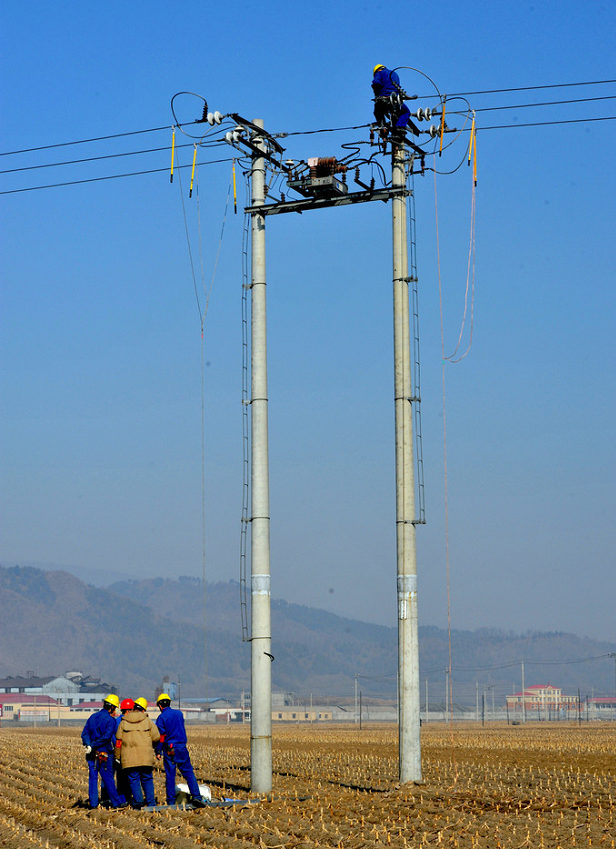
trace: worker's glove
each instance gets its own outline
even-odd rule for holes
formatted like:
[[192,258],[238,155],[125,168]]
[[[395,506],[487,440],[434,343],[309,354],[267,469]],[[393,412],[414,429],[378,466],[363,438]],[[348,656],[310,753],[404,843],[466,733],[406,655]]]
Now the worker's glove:
[[88,745],[84,745],[85,754],[88,755],[92,752],[92,746]]

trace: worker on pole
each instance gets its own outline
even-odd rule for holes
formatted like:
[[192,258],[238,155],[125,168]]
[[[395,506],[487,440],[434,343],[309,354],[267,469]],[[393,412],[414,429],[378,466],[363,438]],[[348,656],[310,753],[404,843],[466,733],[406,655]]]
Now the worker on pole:
[[373,70],[372,88],[375,96],[374,113],[377,125],[384,129],[386,125],[386,119],[390,117],[392,133],[403,138],[408,125],[416,136],[420,133],[410,119],[410,111],[404,100],[407,96],[401,86],[398,74],[381,64],[376,64]]

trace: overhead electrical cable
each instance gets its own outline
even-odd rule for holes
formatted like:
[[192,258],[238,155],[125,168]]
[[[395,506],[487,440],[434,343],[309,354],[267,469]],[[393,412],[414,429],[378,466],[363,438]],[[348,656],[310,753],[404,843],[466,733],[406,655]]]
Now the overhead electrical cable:
[[[127,137],[156,132],[166,131],[170,129],[169,125],[155,127],[138,130],[51,144],[16,150],[0,152],[0,156],[14,155],[76,145]],[[580,86],[590,86],[616,83],[616,80],[600,80],[596,81],[589,81],[496,89],[471,92],[461,92],[448,94],[448,98],[459,97],[466,97],[487,94],[494,94],[562,88]],[[280,137],[309,134],[324,132],[333,132],[366,127],[371,125],[364,124],[350,127],[327,128],[318,130],[297,131],[273,135]],[[188,126],[201,123],[200,121],[178,123],[177,127]],[[419,95],[423,99],[437,95]],[[592,100],[596,98],[588,98]]]
[[580,86],[590,86],[616,83],[616,80],[608,80],[590,81],[542,85],[519,87],[467,92],[456,93],[448,95],[450,97],[456,97],[460,96],[465,97],[487,94],[496,94],[520,91],[529,91],[547,89],[562,88]]
[[[601,655],[584,658],[566,660],[550,661],[544,660],[516,660],[501,664],[481,666],[452,666],[452,671],[459,672],[482,671],[486,672],[517,667],[523,662],[527,666],[531,665],[535,666],[544,665],[574,665],[613,657],[611,653],[607,653]],[[359,678],[370,680],[392,679],[397,677],[397,672],[385,673],[377,676],[358,675]],[[445,667],[441,666],[429,669],[422,669],[422,675],[441,674]]]
[[[168,170],[165,167],[90,178],[4,190],[0,191],[0,195],[14,194],[31,191],[68,186],[157,173]],[[609,116],[515,123],[486,126],[481,127],[482,130],[496,130],[518,128],[532,128],[544,126],[554,126],[566,124],[593,123],[616,120],[616,116]],[[6,170],[0,173],[9,173],[55,167],[62,165],[79,164],[126,156],[167,151],[168,147],[112,154],[71,161],[51,163]],[[281,137],[295,135],[314,134],[364,128],[372,125],[367,124],[356,127],[326,128],[312,131],[296,131],[277,135]],[[201,147],[218,147],[225,143],[222,139],[213,138],[206,142],[202,142]],[[152,132],[165,127],[92,139],[87,141],[101,140],[118,137],[122,135],[134,135],[140,132]],[[197,164],[207,165],[233,161],[227,158]],[[475,111],[489,111],[493,109],[520,108],[524,106],[520,104],[514,107],[487,107],[483,110]],[[78,144],[83,142],[67,142],[66,145]],[[29,150],[43,150],[47,147],[40,147]],[[59,147],[63,145],[51,145],[46,148]],[[25,150],[11,153],[29,152]],[[463,127],[461,133],[467,130]],[[540,104],[526,104],[531,106]],[[454,170],[458,170],[458,165]]]
[[[166,131],[170,129],[170,125],[165,126],[113,134],[103,136],[39,146],[25,149],[21,149],[10,151],[0,152],[0,156],[14,155],[51,149],[68,146],[83,144],[120,138],[149,133],[153,132]],[[188,126],[186,123],[181,126]],[[199,122],[189,122],[194,124]]]
[[616,99],[616,95],[610,95],[598,97],[545,102],[518,104],[514,105],[479,107],[474,110],[477,112],[482,112],[517,109],[536,107],[547,107],[563,105],[568,105],[593,102]]
[[[40,164],[36,165],[19,167],[10,169],[0,170],[0,174],[7,174],[40,169],[71,165],[81,164],[98,161],[117,158],[169,151],[169,146],[153,148],[89,157],[79,159]],[[174,144],[175,150],[186,147],[193,147],[193,143]],[[209,147],[226,145],[225,141],[218,141],[215,145],[209,144]]]
[[[163,147],[150,148],[113,154],[109,154],[72,160],[60,161],[0,170],[0,174],[7,174],[62,166],[82,164],[110,159],[155,153],[168,151],[168,146]],[[482,129],[504,129],[514,127],[542,126],[557,123],[569,123],[608,120],[615,120],[616,116],[606,116],[608,117],[572,119],[561,121],[555,121],[537,122],[520,124],[500,125],[496,127],[482,127]],[[559,101],[551,103],[525,104],[518,104],[514,106],[500,106],[477,108],[475,112],[481,112],[519,109],[537,106],[544,106],[588,102],[583,100]],[[200,146],[209,148],[226,146],[226,142],[222,139],[212,139],[211,141],[203,142]],[[175,145],[176,149],[193,146],[192,142]],[[594,100],[616,99],[616,95],[603,98],[594,98]],[[329,132],[335,130],[316,130],[310,132]],[[290,133],[287,135],[297,135],[301,133]],[[348,145],[342,145],[343,149]]]
[[595,118],[585,118],[547,121],[528,123],[519,123],[504,125],[486,126],[488,127],[481,126],[481,130],[507,129],[523,127],[534,127],[569,124],[586,123],[616,120],[616,116],[604,116]]
[[[118,174],[59,183],[42,185],[8,190],[0,191],[0,195],[4,195],[59,187],[70,186],[116,179],[127,177],[139,176],[164,172],[168,172],[168,167],[160,168],[128,173]],[[202,166],[218,164],[233,161],[233,157],[216,160],[205,161],[196,164]],[[192,165],[178,166],[177,171],[181,168],[192,168]]]

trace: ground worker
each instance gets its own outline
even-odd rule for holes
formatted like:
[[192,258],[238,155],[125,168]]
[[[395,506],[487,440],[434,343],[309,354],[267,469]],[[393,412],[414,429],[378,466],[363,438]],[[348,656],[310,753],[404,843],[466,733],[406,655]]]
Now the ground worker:
[[[114,759],[114,768],[116,776],[116,783],[119,796],[124,798],[127,803],[132,803],[132,795],[127,773],[122,769],[120,764],[117,759]],[[120,704],[121,715],[116,718],[116,734],[123,718],[126,713],[133,710],[135,706],[135,702],[129,698],[125,698]]]
[[146,699],[142,697],[135,699],[134,705],[134,709],[140,711],[147,712],[148,703]]
[[176,766],[188,784],[191,804],[196,807],[205,807],[206,803],[202,799],[198,783],[195,776],[186,744],[187,740],[183,712],[170,707],[171,701],[170,696],[164,692],[158,696],[157,703],[160,713],[156,720],[156,724],[160,733],[160,741],[158,749],[158,756],[163,752],[166,780],[166,796],[167,804],[174,804],[176,795],[175,785],[176,773]]
[[99,773],[112,808],[122,807],[126,804],[118,794],[114,780],[113,767],[113,756],[116,726],[116,721],[113,715],[115,711],[119,706],[119,700],[116,694],[110,694],[104,699],[102,709],[90,716],[87,721],[82,732],[81,737],[84,746],[89,772],[88,791],[90,808],[97,808],[99,803],[98,779]]
[[153,770],[155,763],[155,755],[154,748],[160,739],[159,731],[143,710],[132,710],[125,711],[116,733],[115,758],[119,760],[122,772],[127,776],[132,797],[132,808],[140,809],[144,804],[151,808],[157,804],[154,793]]
[[[373,70],[372,88],[375,95],[374,113],[377,124],[383,128],[386,117],[390,116],[395,121],[394,128],[396,133],[403,136],[406,128],[410,121],[410,110],[403,100],[404,92],[400,84],[400,80],[397,73],[388,69],[383,64],[377,64]],[[414,133],[416,128],[411,124]]]

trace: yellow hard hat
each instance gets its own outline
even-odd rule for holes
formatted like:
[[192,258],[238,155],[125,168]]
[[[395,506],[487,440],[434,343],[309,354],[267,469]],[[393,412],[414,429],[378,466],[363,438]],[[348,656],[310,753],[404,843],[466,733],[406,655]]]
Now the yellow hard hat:
[[142,697],[135,699],[135,703],[136,707],[137,705],[141,707],[144,711],[146,711],[148,706],[148,703],[146,699]]
[[383,64],[378,64],[374,66],[373,73],[374,75],[377,71],[377,70],[381,69],[385,67]]
[[169,695],[165,693],[161,693],[158,697],[157,700],[157,704],[164,700],[172,701]]
[[104,702],[112,705],[116,708],[119,708],[120,702],[118,696],[114,694],[109,694],[104,700]]

